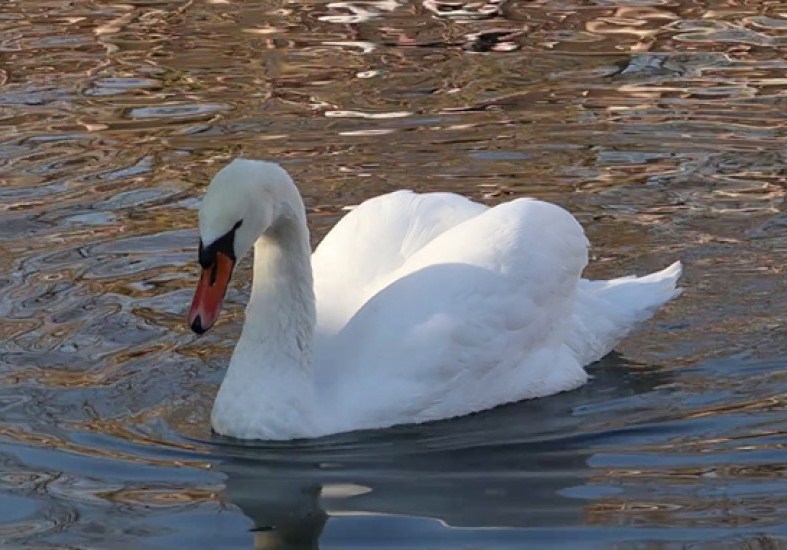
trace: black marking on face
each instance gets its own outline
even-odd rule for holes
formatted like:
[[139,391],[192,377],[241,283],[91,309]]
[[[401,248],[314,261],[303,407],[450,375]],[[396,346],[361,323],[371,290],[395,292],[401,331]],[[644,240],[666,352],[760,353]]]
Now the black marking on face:
[[200,265],[205,269],[212,269],[211,276],[211,284],[213,284],[217,275],[216,259],[216,255],[220,252],[231,259],[233,263],[237,260],[234,248],[234,239],[236,230],[242,225],[243,220],[239,220],[233,227],[233,228],[207,247],[204,246],[202,240],[200,240],[198,256]]

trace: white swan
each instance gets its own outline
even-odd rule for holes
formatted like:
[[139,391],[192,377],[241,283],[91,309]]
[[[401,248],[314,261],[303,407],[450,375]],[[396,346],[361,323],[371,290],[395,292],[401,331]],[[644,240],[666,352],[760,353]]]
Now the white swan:
[[587,262],[588,243],[580,224],[563,208],[533,199],[520,199],[489,208],[453,194],[400,191],[370,199],[345,216],[312,254],[302,198],[288,174],[275,163],[238,159],[219,171],[207,189],[199,211],[201,277],[188,316],[189,325],[200,334],[215,323],[235,262],[254,247],[253,285],[242,332],[215,401],[211,420],[215,432],[240,438],[280,440],[453,417],[528,398],[539,397],[575,388],[588,380],[583,366],[604,356],[639,321],[649,318],[658,307],[679,293],[680,262],[651,275],[590,282],[579,277]]

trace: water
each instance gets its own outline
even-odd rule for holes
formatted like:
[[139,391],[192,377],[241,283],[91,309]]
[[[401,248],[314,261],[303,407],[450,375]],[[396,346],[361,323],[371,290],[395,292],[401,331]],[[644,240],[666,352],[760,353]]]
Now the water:
[[[339,2],[107,0],[7,0],[0,5],[0,458],[0,537],[6,547],[133,548],[498,548],[787,548],[786,288],[787,222],[784,211],[787,19],[781,1],[515,1],[461,2],[388,0]],[[210,434],[209,407],[239,330],[250,265],[241,265],[221,324],[198,340],[183,323],[197,272],[196,201],[213,172],[238,154],[279,160],[295,176],[304,194],[316,242],[341,215],[343,207],[394,188],[456,191],[490,204],[525,194],[557,202],[578,215],[593,243],[592,278],[653,270],[680,258],[686,263],[685,294],[619,346],[618,353],[591,367],[592,381],[580,390],[450,421],[287,444],[240,444]]]

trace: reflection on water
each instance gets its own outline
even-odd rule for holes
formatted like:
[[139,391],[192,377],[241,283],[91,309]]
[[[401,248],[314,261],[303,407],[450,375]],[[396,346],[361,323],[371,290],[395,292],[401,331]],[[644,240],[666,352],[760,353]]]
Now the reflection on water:
[[[638,548],[723,547],[774,548],[787,545],[784,459],[787,334],[784,327],[786,259],[784,113],[787,25],[782,4],[768,1],[379,1],[317,2],[168,0],[127,2],[38,0],[0,3],[0,233],[0,531],[3,543],[84,547],[316,547],[485,547],[557,546]],[[558,202],[578,214],[594,244],[591,277],[652,270],[679,256],[687,265],[686,294],[594,370],[590,385],[573,392],[448,422],[279,445],[239,444],[210,435],[207,414],[239,327],[250,269],[242,265],[225,322],[206,338],[194,339],[182,322],[195,278],[195,197],[220,165],[239,153],[283,161],[303,190],[315,239],[319,239],[349,205],[391,189],[452,190],[491,204],[524,194]]]

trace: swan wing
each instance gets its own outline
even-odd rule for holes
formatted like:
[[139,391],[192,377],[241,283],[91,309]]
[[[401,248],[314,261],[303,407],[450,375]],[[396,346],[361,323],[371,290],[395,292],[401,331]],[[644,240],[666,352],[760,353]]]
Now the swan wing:
[[586,374],[565,341],[571,327],[577,284],[587,261],[587,241],[579,223],[561,207],[531,199],[519,199],[484,211],[437,235],[404,260],[399,268],[378,279],[384,287],[368,300],[334,339],[324,358],[334,365],[321,383],[345,409],[342,415],[357,428],[358,418],[370,427],[423,421],[460,415],[525,398],[542,396],[575,387],[586,381]]
[[318,331],[322,334],[336,334],[368,299],[380,290],[391,274],[401,268],[410,257],[445,231],[485,211],[487,207],[455,194],[447,193],[418,194],[402,190],[367,200],[344,216],[321,242],[312,256],[312,263],[318,315]]

